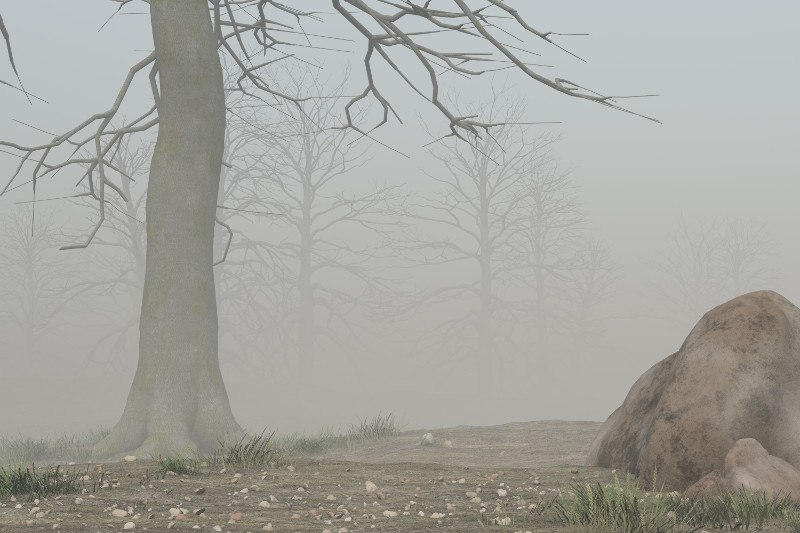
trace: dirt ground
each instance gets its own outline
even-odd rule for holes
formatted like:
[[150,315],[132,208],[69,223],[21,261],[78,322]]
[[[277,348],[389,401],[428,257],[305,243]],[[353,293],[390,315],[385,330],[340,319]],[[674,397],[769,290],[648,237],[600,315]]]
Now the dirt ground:
[[[198,474],[155,477],[156,461],[145,461],[67,466],[66,473],[78,468],[89,476],[85,484],[90,491],[28,502],[27,495],[0,498],[0,531],[7,532],[59,529],[66,532],[187,530],[245,532],[255,531],[341,533],[361,531],[412,532],[445,531],[459,532],[514,531],[548,532],[575,531],[539,514],[542,502],[552,499],[559,488],[568,487],[572,481],[613,483],[614,476],[609,469],[585,466],[586,453],[601,424],[597,422],[533,421],[486,427],[464,426],[406,431],[391,439],[296,460],[291,466],[251,471],[203,467]],[[430,430],[437,442],[430,446],[420,446],[422,435]],[[105,485],[94,492],[91,488],[102,472]]]
[[[588,450],[602,423],[577,421],[533,421],[529,422],[516,422],[493,426],[459,426],[448,428],[405,431],[393,439],[361,446],[349,452],[345,450],[328,453],[326,458],[368,463],[419,462],[472,467],[485,469],[536,468],[584,464]],[[437,443],[432,446],[420,446],[421,436],[431,431]],[[442,444],[449,439],[453,447],[446,447]]]

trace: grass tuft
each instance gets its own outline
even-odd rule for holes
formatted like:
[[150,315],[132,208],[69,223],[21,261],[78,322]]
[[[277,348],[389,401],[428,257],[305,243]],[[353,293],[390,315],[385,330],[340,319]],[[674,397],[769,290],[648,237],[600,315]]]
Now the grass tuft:
[[752,524],[760,531],[769,520],[781,520],[800,533],[800,509],[790,500],[789,496],[772,495],[764,491],[752,491],[743,487],[736,491],[727,492],[713,499],[693,501],[676,492],[665,494],[654,491],[657,471],[653,471],[653,493],[641,494],[637,481],[632,481],[629,473],[623,485],[615,475],[615,484],[604,487],[598,481],[594,487],[590,484],[573,483],[568,491],[562,491],[552,500],[544,505],[544,511],[551,510],[559,523],[577,526],[579,531],[606,533],[672,533],[679,524],[695,531],[707,526],[715,529],[748,530]]

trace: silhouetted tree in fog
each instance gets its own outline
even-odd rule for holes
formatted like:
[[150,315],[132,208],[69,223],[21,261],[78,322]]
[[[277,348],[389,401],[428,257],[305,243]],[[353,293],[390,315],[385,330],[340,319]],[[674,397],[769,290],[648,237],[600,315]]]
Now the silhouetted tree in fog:
[[102,334],[87,352],[82,365],[76,369],[76,374],[84,374],[91,365],[100,364],[104,374],[130,368],[135,361],[125,357],[137,342],[142,289],[144,283],[146,239],[144,217],[145,186],[140,182],[145,181],[154,143],[146,141],[134,147],[129,136],[119,143],[110,161],[127,176],[119,182],[124,196],[105,200],[108,207],[105,231],[99,232],[93,242],[100,248],[90,248],[81,253],[94,265],[91,277],[66,288],[72,298],[91,301],[89,305],[84,306],[84,311],[95,315],[91,322],[98,325],[94,332]]
[[551,336],[558,330],[563,331],[565,317],[568,312],[566,292],[571,288],[569,281],[579,271],[588,265],[578,257],[585,229],[585,217],[579,208],[577,191],[568,174],[560,170],[553,160],[545,157],[537,166],[525,168],[526,178],[521,194],[520,213],[524,214],[520,219],[521,230],[515,235],[521,260],[517,266],[518,279],[533,290],[524,306],[531,314],[530,329],[536,333],[533,343],[533,352],[541,359],[551,358]]
[[589,349],[596,350],[605,330],[605,325],[609,317],[609,311],[603,307],[614,295],[614,285],[621,279],[620,266],[611,256],[608,249],[601,243],[591,238],[585,238],[579,244],[575,254],[571,261],[574,266],[565,273],[566,283],[561,293],[567,304],[564,319],[566,333],[572,341],[571,349],[566,352],[570,365],[575,358],[592,356],[586,351]]
[[349,356],[361,328],[349,317],[353,310],[369,302],[371,292],[384,290],[382,280],[371,273],[369,261],[374,255],[374,246],[369,244],[384,228],[396,226],[397,187],[357,181],[352,172],[367,161],[365,148],[352,146],[360,137],[354,130],[345,128],[336,111],[337,100],[344,95],[344,82],[332,87],[320,80],[318,68],[304,67],[279,69],[271,86],[308,100],[298,104],[283,102],[275,105],[272,114],[284,119],[259,140],[260,152],[250,166],[250,172],[258,174],[258,181],[250,192],[249,201],[263,209],[282,213],[280,217],[270,221],[270,244],[263,244],[281,264],[280,282],[286,289],[289,304],[278,328],[287,333],[294,369],[297,375],[312,376],[315,372],[316,353],[320,343],[329,348],[338,347]]
[[751,220],[739,218],[737,219],[725,219],[720,223],[718,231],[719,237],[718,264],[722,274],[724,298],[729,299],[751,291],[768,288],[763,286],[771,277],[763,266],[765,257],[770,247],[770,240],[767,236],[764,223],[759,225]]
[[[39,360],[41,342],[48,333],[52,334],[53,319],[64,307],[68,300],[62,292],[78,274],[80,268],[56,256],[58,239],[57,226],[50,212],[40,213],[36,220],[32,220],[32,205],[22,204],[14,209],[13,214],[2,216],[0,227],[0,317],[3,360],[7,364],[18,363],[20,368],[48,362]],[[11,341],[21,337],[20,346]]]
[[255,168],[260,150],[260,138],[287,119],[282,116],[271,122],[266,122],[260,109],[264,101],[236,90],[238,74],[236,65],[225,61],[224,67],[227,92],[226,105],[228,112],[222,170],[219,187],[214,248],[214,274],[219,314],[220,350],[235,363],[228,368],[249,377],[258,374],[265,378],[282,379],[291,361],[281,354],[288,335],[280,326],[287,309],[286,289],[283,284],[284,269],[279,256],[267,246],[268,241],[251,237],[251,226],[264,227],[268,222],[281,219],[284,215],[281,211],[266,210],[251,191],[260,184],[261,172]]
[[[511,333],[520,323],[519,294],[508,286],[518,273],[525,252],[518,246],[532,222],[528,220],[535,173],[548,162],[548,147],[557,139],[549,134],[533,135],[528,128],[514,123],[525,113],[522,101],[511,102],[496,93],[487,106],[474,105],[465,112],[476,116],[482,109],[487,121],[498,125],[488,135],[465,142],[437,142],[428,152],[442,164],[436,173],[426,173],[439,187],[411,208],[410,217],[416,221],[419,234],[407,238],[400,248],[410,260],[435,272],[449,272],[443,277],[448,281],[421,292],[407,310],[416,315],[421,307],[435,307],[437,317],[447,317],[429,328],[426,337],[440,354],[458,354],[459,360],[468,357],[491,379],[501,358],[498,341],[511,338]],[[509,353],[506,345],[501,352]]]
[[[466,110],[468,114],[484,113],[495,126],[488,135],[470,142],[434,143],[429,153],[441,163],[440,172],[427,175],[440,187],[416,203],[410,211],[418,234],[406,236],[398,247],[409,260],[443,282],[418,291],[404,310],[411,318],[428,308],[434,316],[420,341],[440,356],[449,354],[459,360],[469,358],[491,380],[500,366],[527,359],[543,361],[561,356],[566,344],[573,348],[579,337],[585,341],[600,330],[597,305],[606,298],[614,267],[602,245],[587,240],[584,214],[579,209],[577,189],[567,174],[559,170],[548,149],[559,139],[551,134],[532,135],[532,128],[515,123],[515,117],[524,116],[524,103],[508,101],[498,93],[484,106],[476,105]],[[553,334],[567,339],[556,354],[550,345]]]
[[713,219],[700,222],[691,226],[682,215],[678,221],[678,226],[671,236],[667,250],[661,254],[655,263],[650,263],[667,281],[653,284],[659,296],[670,308],[662,318],[672,321],[681,328],[691,327],[706,312],[728,300],[747,292],[765,288],[762,284],[768,279],[762,261],[768,249],[769,243],[764,226],[745,219]]

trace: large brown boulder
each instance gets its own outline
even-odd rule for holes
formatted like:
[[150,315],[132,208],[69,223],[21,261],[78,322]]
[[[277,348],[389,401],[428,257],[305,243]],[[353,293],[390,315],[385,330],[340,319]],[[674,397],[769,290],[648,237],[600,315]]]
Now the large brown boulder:
[[739,439],[734,446],[727,454],[721,467],[706,475],[687,489],[686,496],[693,499],[711,499],[724,493],[736,491],[743,487],[755,491],[766,491],[775,496],[788,496],[795,504],[800,504],[800,470],[780,458],[768,454],[764,447],[755,438]]
[[588,464],[621,469],[640,477],[642,487],[650,489],[654,467],[658,467],[657,488],[683,491],[706,474],[721,467],[727,453],[740,438],[755,438],[770,454],[785,460],[796,468],[800,466],[800,310],[774,291],[759,291],[738,297],[711,310],[695,326],[679,350],[652,367],[636,381],[621,406],[612,413],[602,426],[589,451]]

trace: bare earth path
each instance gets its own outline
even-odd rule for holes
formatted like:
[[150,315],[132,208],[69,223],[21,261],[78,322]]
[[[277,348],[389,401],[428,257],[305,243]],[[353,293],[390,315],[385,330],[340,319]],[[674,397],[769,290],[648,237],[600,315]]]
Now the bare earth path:
[[[208,531],[254,533],[262,531],[316,533],[392,532],[520,532],[543,533],[579,531],[538,514],[540,507],[573,482],[613,484],[615,475],[608,469],[586,466],[586,453],[600,426],[600,422],[536,421],[485,427],[470,426],[406,431],[382,442],[357,445],[295,460],[290,467],[249,469],[203,466],[197,474],[154,476],[157,462],[142,458],[129,462],[61,467],[64,474],[75,470],[88,476],[85,494],[67,494],[31,502],[26,495],[0,497],[0,532],[51,530],[71,532],[199,530]],[[437,440],[433,446],[420,446],[421,436],[429,430]],[[102,473],[102,488],[91,489]],[[781,531],[768,527],[761,531]],[[448,439],[453,447],[443,446]]]
[[[396,437],[378,442],[356,446],[351,451],[343,450],[331,451],[324,454],[326,458],[366,463],[419,462],[485,468],[520,468],[549,467],[563,465],[584,465],[588,450],[602,423],[582,421],[533,421],[529,422],[515,422],[493,426],[461,426],[437,429],[433,428],[404,431]],[[432,446],[420,446],[421,437],[427,432],[431,432],[437,442]],[[449,448],[442,444],[448,439],[453,446]]]

